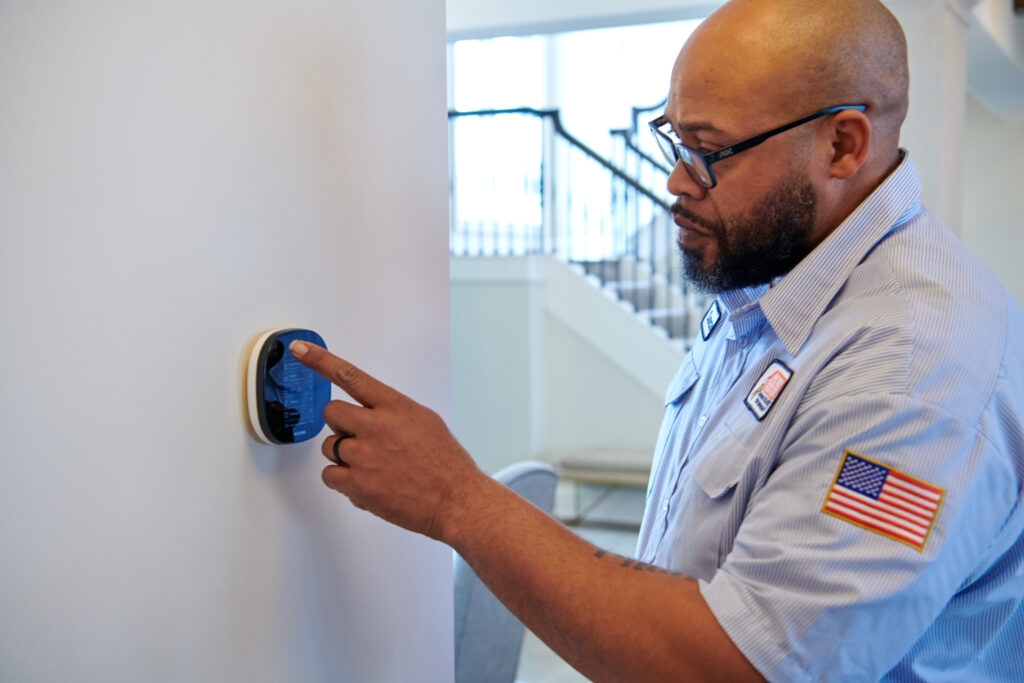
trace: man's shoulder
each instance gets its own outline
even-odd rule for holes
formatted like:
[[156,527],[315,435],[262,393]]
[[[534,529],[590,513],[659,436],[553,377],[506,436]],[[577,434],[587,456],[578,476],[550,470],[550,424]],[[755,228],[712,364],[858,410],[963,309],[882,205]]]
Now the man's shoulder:
[[873,374],[886,390],[906,393],[934,405],[955,405],[970,412],[980,411],[993,388],[1009,339],[1022,326],[1010,324],[1009,316],[1021,314],[1008,304],[1007,294],[995,275],[928,211],[923,209],[917,215],[890,231],[852,271],[846,284],[820,322],[816,333],[830,331],[841,336],[845,346],[835,349],[836,355],[860,354],[859,371]]

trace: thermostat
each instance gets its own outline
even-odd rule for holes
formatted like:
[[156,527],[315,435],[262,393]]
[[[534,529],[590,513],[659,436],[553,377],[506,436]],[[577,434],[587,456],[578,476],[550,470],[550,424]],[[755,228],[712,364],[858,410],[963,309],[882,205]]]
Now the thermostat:
[[295,359],[289,351],[291,341],[299,340],[325,347],[322,336],[308,329],[289,328],[272,330],[262,334],[253,347],[248,359],[246,389],[247,411],[253,434],[264,443],[279,444],[301,442],[317,436],[324,427],[323,411],[330,399],[331,383]]

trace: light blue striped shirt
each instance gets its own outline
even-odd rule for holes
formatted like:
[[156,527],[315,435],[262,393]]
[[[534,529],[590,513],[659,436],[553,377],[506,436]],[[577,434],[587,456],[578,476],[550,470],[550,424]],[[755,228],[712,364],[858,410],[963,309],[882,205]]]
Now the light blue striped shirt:
[[[774,681],[933,681],[1024,680],[1024,315],[989,271],[919,203],[920,184],[909,155],[881,186],[805,259],[774,285],[727,292],[718,299],[721,317],[706,340],[698,340],[669,387],[637,553],[640,559],[697,578],[704,599],[735,644],[765,677]],[[920,484],[910,495],[876,501],[869,474]],[[839,474],[847,452],[858,467]],[[832,506],[844,493],[855,500]]]

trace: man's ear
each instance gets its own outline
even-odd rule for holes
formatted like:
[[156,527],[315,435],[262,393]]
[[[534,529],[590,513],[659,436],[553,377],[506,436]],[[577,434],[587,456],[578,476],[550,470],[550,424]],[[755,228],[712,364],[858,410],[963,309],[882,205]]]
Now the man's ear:
[[828,177],[843,180],[852,177],[864,164],[870,146],[872,130],[870,120],[863,112],[856,110],[844,110],[835,114],[828,122],[825,128],[831,156],[828,167]]

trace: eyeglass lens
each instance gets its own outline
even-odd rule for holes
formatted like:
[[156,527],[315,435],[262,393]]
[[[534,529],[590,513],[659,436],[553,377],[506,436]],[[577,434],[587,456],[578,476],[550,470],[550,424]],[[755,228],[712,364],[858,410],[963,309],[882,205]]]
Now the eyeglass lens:
[[693,180],[704,187],[712,187],[714,183],[708,168],[702,156],[678,142],[673,141],[667,134],[661,131],[655,130],[654,135],[659,147],[669,164],[674,166],[681,161]]

